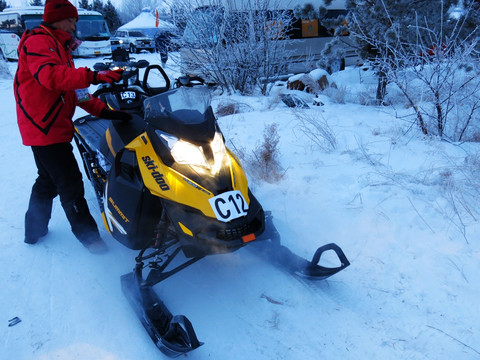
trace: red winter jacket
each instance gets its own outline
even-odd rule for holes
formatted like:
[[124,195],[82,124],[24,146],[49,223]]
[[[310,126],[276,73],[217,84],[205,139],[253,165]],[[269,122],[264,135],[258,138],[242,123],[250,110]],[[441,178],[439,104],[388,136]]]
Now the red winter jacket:
[[17,106],[16,107],[18,124],[24,145],[31,146],[41,146],[72,141],[74,130],[72,119],[77,105],[95,116],[99,116],[101,111],[106,105],[98,99],[94,98],[86,102],[78,103],[75,89],[88,88],[93,79],[93,73],[87,67],[75,69],[68,45],[72,42],[72,36],[67,32],[42,25],[40,27],[24,33],[20,41],[18,49],[19,59],[14,81],[14,89]]

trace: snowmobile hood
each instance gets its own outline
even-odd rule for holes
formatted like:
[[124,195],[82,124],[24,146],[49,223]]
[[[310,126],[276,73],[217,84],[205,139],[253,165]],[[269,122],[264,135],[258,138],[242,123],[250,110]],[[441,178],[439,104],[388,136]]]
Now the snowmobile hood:
[[211,100],[211,95],[209,90],[205,88],[179,88],[148,98],[144,101],[145,117],[145,121],[155,128],[183,139],[196,144],[201,145],[211,141],[215,134],[215,118],[210,104]]

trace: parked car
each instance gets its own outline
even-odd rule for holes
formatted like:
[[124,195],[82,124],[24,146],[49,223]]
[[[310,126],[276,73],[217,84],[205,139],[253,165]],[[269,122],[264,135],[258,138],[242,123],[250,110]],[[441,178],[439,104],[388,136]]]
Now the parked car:
[[142,32],[138,30],[117,30],[114,37],[111,39],[112,50],[115,48],[122,48],[130,51],[130,53],[137,53],[142,50],[147,50],[151,52],[155,52],[155,41],[151,38],[146,35]]
[[112,36],[110,38],[111,48],[112,52],[117,49],[126,49],[123,45],[123,40],[120,39],[116,37]]
[[169,52],[178,51],[181,45],[182,39],[180,33],[179,35],[179,30],[175,29],[171,30],[172,29],[161,29],[156,31],[154,35],[154,39],[156,43],[157,52],[159,51],[159,47],[162,47],[161,42],[164,41],[166,45]]

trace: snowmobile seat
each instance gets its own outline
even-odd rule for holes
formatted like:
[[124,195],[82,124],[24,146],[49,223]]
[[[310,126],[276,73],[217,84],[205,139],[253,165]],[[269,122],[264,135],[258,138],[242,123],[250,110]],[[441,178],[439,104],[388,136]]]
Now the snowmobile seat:
[[99,149],[101,143],[109,124],[109,120],[98,118],[92,115],[88,115],[74,121],[74,124],[78,131],[92,149]]

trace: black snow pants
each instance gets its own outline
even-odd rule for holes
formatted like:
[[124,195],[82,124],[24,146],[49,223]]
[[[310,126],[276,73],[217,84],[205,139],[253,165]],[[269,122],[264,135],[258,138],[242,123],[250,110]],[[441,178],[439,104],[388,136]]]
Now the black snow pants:
[[36,239],[48,233],[48,225],[51,215],[53,199],[58,195],[73,233],[81,243],[86,244],[97,241],[100,237],[96,223],[90,213],[84,195],[84,187],[81,174],[70,143],[60,143],[46,146],[31,146],[38,171],[38,176],[32,188],[28,209],[25,216],[25,238]]

